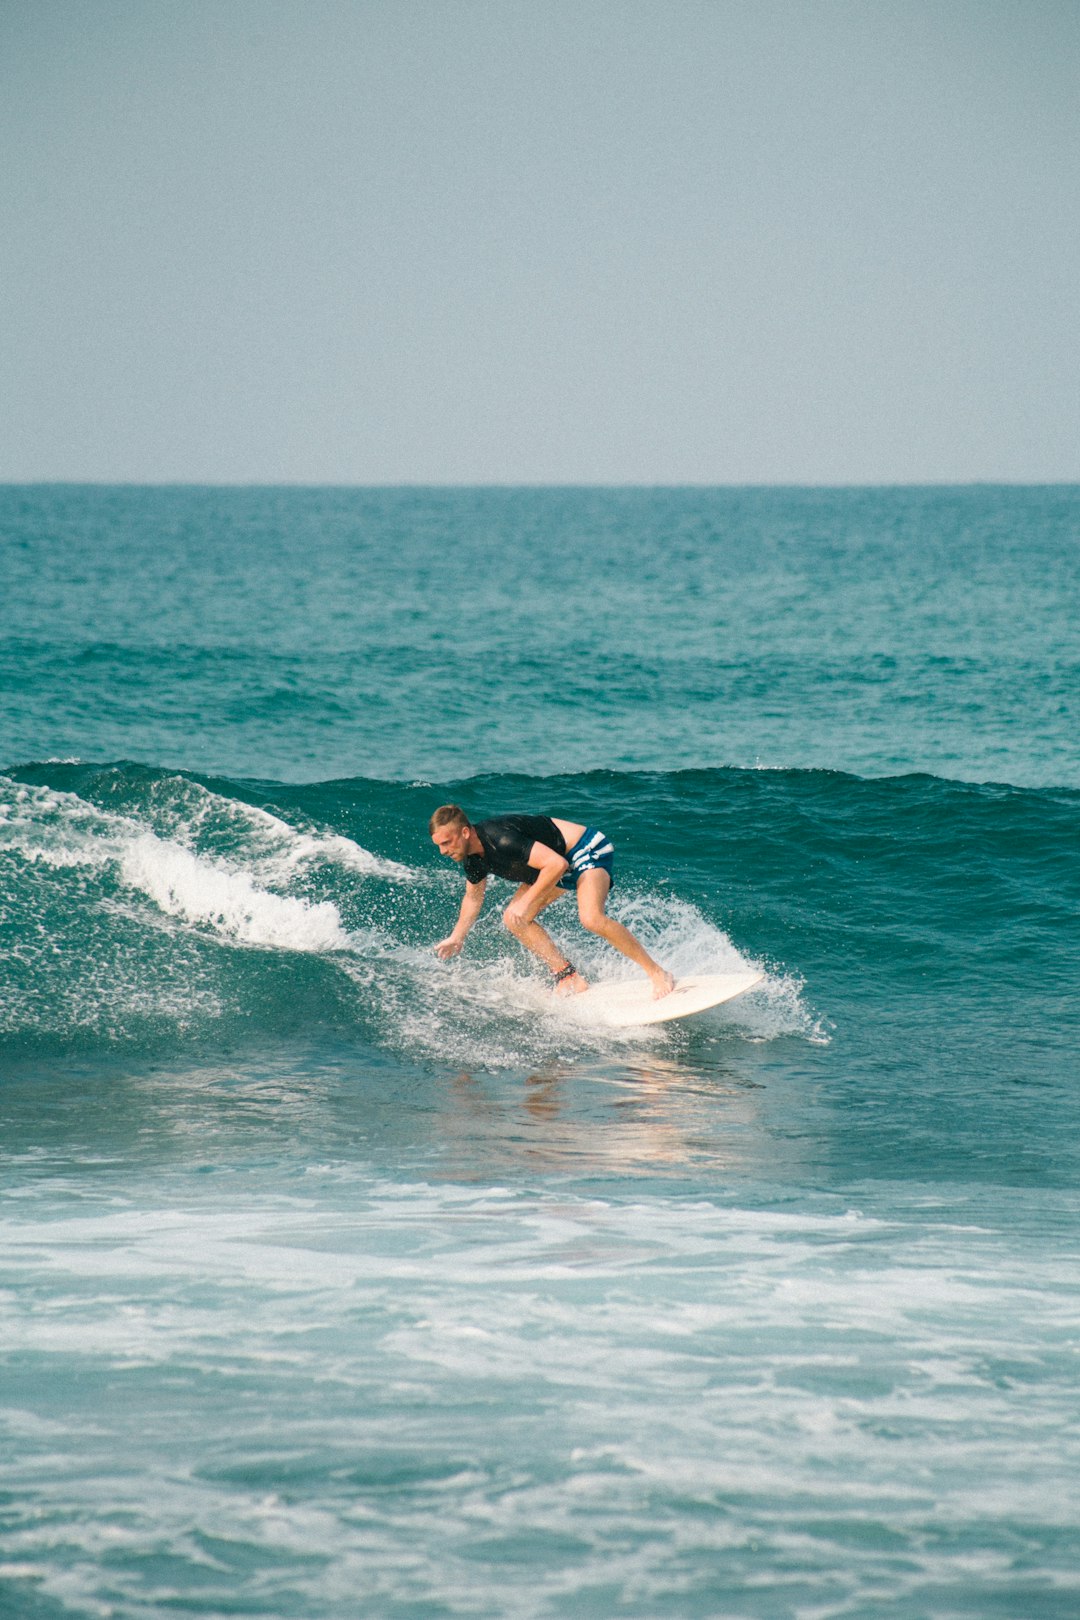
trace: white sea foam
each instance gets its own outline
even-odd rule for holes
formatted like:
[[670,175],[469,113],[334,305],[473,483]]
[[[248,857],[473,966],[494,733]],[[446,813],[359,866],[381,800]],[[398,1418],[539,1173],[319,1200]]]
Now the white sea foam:
[[286,883],[307,867],[322,863],[356,874],[412,883],[419,875],[413,868],[377,856],[343,834],[294,827],[272,812],[218,794],[180,776],[154,782],[139,815],[103,810],[70,792],[0,780],[0,849],[16,849],[23,858],[54,866],[101,865],[114,859],[119,845],[148,831],[199,854],[214,853],[200,846],[210,836],[265,883]]
[[153,832],[203,854],[225,850],[238,857],[266,883],[286,883],[308,868],[325,865],[349,872],[406,883],[417,876],[411,868],[373,853],[345,835],[307,826],[295,826],[271,810],[220,794],[185,776],[164,776],[152,784],[143,813]]
[[[804,1584],[822,1578],[834,1597],[799,1610],[838,1617],[887,1596],[913,1612],[932,1612],[942,1587],[999,1579],[1026,1539],[1026,1577],[1066,1578],[1075,1547],[1071,1274],[1068,1244],[841,1214],[729,1208],[702,1199],[578,1197],[574,1191],[379,1182],[367,1167],[337,1165],[299,1198],[294,1178],[237,1199],[187,1183],[185,1203],[165,1202],[154,1177],[124,1185],[123,1198],[73,1214],[69,1188],[54,1206],[11,1208],[0,1228],[0,1266],[18,1285],[0,1294],[0,1326],[21,1367],[52,1369],[43,1427],[26,1421],[26,1396],[0,1416],[18,1533],[8,1554],[17,1570],[39,1570],[79,1608],[90,1593],[123,1607],[128,1577],[158,1555],[154,1603],[199,1581],[205,1610],[225,1611],[251,1586],[246,1560],[207,1558],[206,1547],[275,1548],[265,1607],[348,1609],[339,1599],[350,1579],[438,1605],[467,1578],[462,1603],[516,1616],[567,1611],[604,1579],[676,1594],[688,1568],[707,1581],[724,1554],[733,1584],[787,1604],[793,1567]],[[135,1392],[63,1422],[73,1379]],[[55,1557],[56,1516],[39,1510],[44,1489],[78,1499],[64,1526],[64,1564]],[[499,1558],[501,1542],[536,1554],[526,1564]],[[573,1565],[551,1560],[551,1545],[573,1545]],[[223,1381],[248,1397],[221,1403]],[[478,1531],[495,1550],[475,1559]]]
[[199,783],[180,776],[164,778],[154,784],[147,809],[155,831],[195,849],[203,838],[226,835],[242,846],[245,860],[266,881],[287,881],[300,870],[321,863],[364,876],[375,876],[408,883],[418,875],[406,865],[377,856],[347,836],[308,827],[295,827],[271,810],[218,794]]
[[257,886],[247,872],[227,870],[149,832],[133,838],[120,855],[120,869],[125,882],[149,896],[163,912],[212,927],[221,937],[243,944],[303,951],[322,951],[344,949],[349,942],[336,907],[330,902],[312,903],[303,899],[279,896]]
[[[243,846],[232,859],[199,853],[189,843],[208,813],[233,815],[235,803],[203,792],[196,814],[169,817],[179,837],[165,837],[135,816],[102,810],[70,792],[6,782],[0,805],[0,849],[17,853],[24,861],[52,868],[113,868],[123,885],[149,898],[160,911],[171,918],[209,928],[229,943],[304,951],[344,950],[351,943],[334,902],[276,893],[266,885],[270,878],[327,855],[354,871],[383,873],[383,865],[348,838],[297,833],[269,813],[244,805],[240,821],[247,828],[271,832],[272,849],[262,848],[246,861]],[[109,907],[109,898],[99,898],[97,907]]]

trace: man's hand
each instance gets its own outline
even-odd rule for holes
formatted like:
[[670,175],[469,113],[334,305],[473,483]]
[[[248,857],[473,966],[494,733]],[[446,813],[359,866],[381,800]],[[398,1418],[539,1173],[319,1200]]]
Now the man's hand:
[[461,952],[463,948],[463,941],[451,935],[437,944],[434,949],[438,958],[444,960],[451,958]]
[[506,926],[512,930],[516,926],[521,926],[532,920],[534,913],[526,901],[512,901],[507,907],[504,913],[504,919]]

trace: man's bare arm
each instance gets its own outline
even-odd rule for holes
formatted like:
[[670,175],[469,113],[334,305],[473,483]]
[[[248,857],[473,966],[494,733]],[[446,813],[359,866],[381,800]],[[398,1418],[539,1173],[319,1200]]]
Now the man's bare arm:
[[461,905],[457,922],[451,934],[436,945],[435,950],[439,959],[448,959],[459,953],[462,949],[467,935],[478,918],[483,905],[487,881],[486,876],[477,883],[466,881],[465,893]]

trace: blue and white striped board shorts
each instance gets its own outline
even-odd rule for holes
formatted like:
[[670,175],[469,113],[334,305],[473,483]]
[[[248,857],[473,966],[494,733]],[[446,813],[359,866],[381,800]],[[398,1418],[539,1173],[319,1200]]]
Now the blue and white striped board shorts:
[[570,868],[559,881],[558,887],[572,891],[576,888],[579,877],[586,871],[598,868],[607,872],[613,886],[613,866],[614,848],[609,838],[596,828],[587,828],[580,839],[567,853],[566,858],[570,863]]

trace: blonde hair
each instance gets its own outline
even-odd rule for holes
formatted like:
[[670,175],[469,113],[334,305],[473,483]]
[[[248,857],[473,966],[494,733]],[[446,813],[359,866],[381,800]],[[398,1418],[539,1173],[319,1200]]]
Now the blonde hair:
[[453,804],[446,804],[437,808],[433,813],[429,822],[429,833],[433,836],[438,828],[454,825],[465,827],[470,825],[468,818],[460,806]]

